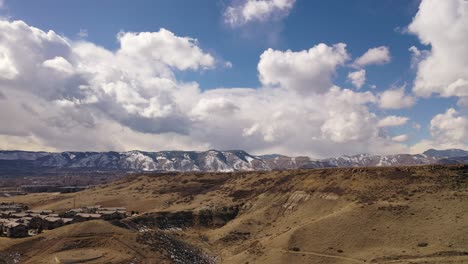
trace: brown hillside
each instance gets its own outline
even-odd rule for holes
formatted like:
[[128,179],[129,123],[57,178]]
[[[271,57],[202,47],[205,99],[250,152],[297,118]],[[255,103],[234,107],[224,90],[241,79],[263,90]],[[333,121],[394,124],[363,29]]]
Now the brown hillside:
[[[110,184],[73,194],[39,194],[0,199],[6,201],[23,202],[36,209],[65,210],[75,206],[100,204],[106,206],[123,206],[135,211],[154,213],[125,220],[121,226],[130,226],[134,229],[124,229],[102,221],[79,223],[49,231],[38,236],[24,239],[0,239],[0,247],[4,261],[10,261],[13,255],[17,254],[22,263],[46,263],[76,256],[89,258],[87,263],[185,263],[321,263],[468,263],[468,166],[419,166],[413,167],[318,169],[264,172],[160,174],[134,175]],[[151,219],[161,215],[173,217],[175,228],[159,231]],[[239,209],[235,219],[225,218],[225,211]],[[154,231],[142,232],[134,231],[143,224]],[[207,222],[207,212],[219,222]],[[191,252],[191,255],[177,256],[177,251]]]

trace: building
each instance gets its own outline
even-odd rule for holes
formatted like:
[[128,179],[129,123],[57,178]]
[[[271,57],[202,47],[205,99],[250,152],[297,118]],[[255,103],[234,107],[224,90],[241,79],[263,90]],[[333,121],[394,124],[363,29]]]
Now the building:
[[0,211],[9,211],[20,212],[27,209],[27,206],[23,205],[24,204],[8,203],[0,203]]
[[75,221],[79,222],[93,220],[101,219],[101,215],[99,214],[93,214],[81,213],[79,213],[74,216]]
[[54,229],[60,227],[64,225],[64,220],[63,222],[62,218],[57,217],[53,217],[47,216],[49,217],[42,218],[42,229],[46,229],[49,230]]
[[67,211],[67,212],[64,213],[64,216],[68,218],[73,218],[76,214],[81,213],[85,213],[85,210],[81,208],[75,208],[77,209],[72,209]]
[[2,232],[6,237],[13,238],[27,237],[28,235],[28,230],[27,225],[23,224],[24,223],[19,223],[12,221],[7,221],[2,224]]
[[117,220],[125,218],[125,212],[119,211],[98,211],[95,213],[102,215],[102,219],[107,220]]
[[70,224],[74,222],[74,219],[72,218],[62,218],[62,220],[64,224],[65,225]]
[[[90,206],[83,208],[72,209],[64,213],[57,214],[50,210],[27,210],[27,207],[17,204],[8,204],[2,203],[0,213],[0,236],[5,236],[13,238],[30,236],[38,234],[45,230],[55,229],[64,225],[79,222],[102,219],[105,220],[119,220],[125,218],[127,215],[126,208],[122,207],[102,207],[99,205]],[[24,210],[17,210],[20,208],[24,208]]]
[[27,213],[13,213],[8,216],[11,218],[21,218],[29,216]]
[[85,209],[86,212],[89,213],[93,214],[94,213],[99,210],[100,210],[101,206],[102,205],[95,205],[93,206],[87,206]]
[[1,211],[0,214],[1,218],[10,218],[10,215],[18,212],[14,211]]
[[31,229],[38,229],[42,230],[43,229],[42,224],[43,218],[40,216],[39,215],[32,217],[29,221],[29,226],[27,226]]
[[126,212],[126,208],[124,207],[103,207],[98,210],[100,211],[117,211]]
[[33,214],[44,215],[48,215],[53,213],[53,211],[51,210],[26,210],[25,213]]

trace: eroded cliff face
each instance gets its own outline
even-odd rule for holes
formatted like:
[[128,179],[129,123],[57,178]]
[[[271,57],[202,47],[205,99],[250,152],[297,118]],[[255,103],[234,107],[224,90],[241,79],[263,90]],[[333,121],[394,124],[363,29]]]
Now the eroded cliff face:
[[238,205],[215,207],[206,207],[193,210],[175,211],[171,211],[151,212],[142,214],[142,215],[126,219],[123,223],[132,228],[139,229],[159,229],[163,230],[168,229],[178,228],[182,229],[195,227],[200,228],[216,228],[224,225],[235,218],[238,214],[242,205]]

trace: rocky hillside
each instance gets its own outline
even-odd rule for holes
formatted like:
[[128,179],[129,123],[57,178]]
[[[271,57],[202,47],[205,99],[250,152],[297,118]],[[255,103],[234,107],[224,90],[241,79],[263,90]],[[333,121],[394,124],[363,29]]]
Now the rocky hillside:
[[419,165],[440,163],[445,164],[467,164],[468,151],[452,149],[450,150],[429,150],[421,154],[414,155],[406,154],[379,156],[364,154],[317,160],[306,157],[291,157],[280,155],[253,156],[242,150],[222,151],[215,150],[203,151],[172,151],[150,152],[139,151],[117,152],[64,152],[60,153],[13,151],[0,151],[0,175],[13,174],[17,171],[40,171],[45,169],[66,170],[88,170],[95,171],[99,170],[122,171],[171,171],[186,172],[190,171],[209,172],[256,171],[278,170],[307,168],[342,167],[387,166]]

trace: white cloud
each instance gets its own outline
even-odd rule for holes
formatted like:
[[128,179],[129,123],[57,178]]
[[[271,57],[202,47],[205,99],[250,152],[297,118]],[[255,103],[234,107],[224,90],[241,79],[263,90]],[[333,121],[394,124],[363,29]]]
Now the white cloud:
[[454,108],[450,108],[443,114],[439,114],[434,117],[431,121],[430,125],[430,129],[432,137],[436,139],[437,142],[444,143],[452,143],[457,142],[461,143],[466,144],[468,143],[468,118],[459,114]]
[[264,52],[260,57],[260,61],[258,65],[259,77],[263,85],[270,86],[278,86],[289,89],[302,94],[318,93],[322,93],[328,90],[332,85],[332,77],[338,66],[343,65],[349,56],[346,50],[346,45],[341,43],[331,46],[321,43],[307,50],[296,52],[290,50],[284,51],[269,49]]
[[335,142],[362,141],[367,137],[374,138],[376,137],[377,130],[374,124],[375,124],[376,119],[374,114],[369,112],[369,110],[362,105],[371,102],[375,102],[375,98],[370,92],[362,93],[355,93],[349,90],[341,90],[335,87],[327,94],[328,113],[328,117],[322,126],[321,129],[323,136]]
[[378,126],[381,127],[385,127],[400,126],[406,124],[409,120],[409,118],[400,116],[388,116],[384,118],[380,120],[379,119]]
[[361,56],[354,61],[353,66],[357,67],[358,68],[363,67],[367,65],[378,64],[385,64],[390,62],[391,58],[389,48],[385,46],[379,46],[381,47],[372,48],[368,50]]
[[416,47],[414,46],[412,46],[408,49],[411,53],[411,68],[417,68],[419,63],[427,58],[430,54],[430,52],[426,50],[420,50]]
[[427,97],[433,94],[438,94],[445,97],[454,96],[468,96],[468,46],[465,44],[468,43],[468,4],[463,0],[440,1],[436,0],[423,0],[420,4],[418,12],[411,23],[408,27],[409,32],[416,35],[424,45],[430,45],[431,49],[426,51],[415,51],[418,49],[413,49],[413,53],[417,54],[424,53],[424,55],[417,60],[417,74],[412,91],[417,95]]
[[211,55],[203,52],[197,45],[197,40],[192,38],[184,37],[179,37],[162,27],[158,32],[142,32],[136,33],[132,32],[120,33],[118,37],[121,46],[119,51],[119,55],[128,57],[133,60],[162,63],[180,70],[185,70],[189,69],[196,70],[200,68],[213,68],[215,60]]
[[[422,0],[419,9],[408,28],[407,32],[416,35],[422,44],[428,46],[428,50],[421,50],[415,47],[411,47],[413,67],[417,70],[412,92],[418,96],[427,97],[434,95],[445,97],[458,97],[458,106],[466,107],[468,100],[468,47],[465,43],[468,43],[468,4],[463,0],[440,1],[434,0]],[[422,140],[411,148],[413,152],[420,152],[430,148],[468,148],[467,117],[463,114],[450,107],[445,113],[436,115],[430,123],[431,138]]]
[[408,140],[408,136],[405,134],[401,134],[403,135],[400,135],[392,137],[392,140],[396,142],[404,142]]
[[406,95],[405,92],[405,88],[404,86],[400,88],[395,88],[389,89],[380,94],[380,105],[379,103],[380,108],[387,109],[397,109],[406,108],[410,107],[414,105],[416,101],[415,98],[410,95]]
[[203,98],[194,109],[197,120],[196,138],[207,138],[216,146],[220,148],[232,148],[232,146],[249,150],[254,148],[257,153],[279,152],[294,155],[308,155],[321,156],[340,155],[344,153],[373,152],[379,147],[378,151],[391,152],[396,146],[388,143],[386,139],[379,137],[379,129],[376,125],[378,120],[373,113],[368,110],[367,104],[377,102],[375,97],[371,92],[360,93],[337,87],[332,87],[326,93],[303,96],[282,88],[274,89],[265,87],[257,90],[244,88],[219,89],[211,90],[202,94]]
[[356,88],[360,89],[364,84],[366,80],[366,70],[362,69],[357,71],[351,72],[348,75],[348,79]]
[[242,0],[227,7],[223,14],[225,23],[233,27],[240,26],[255,21],[264,22],[268,20],[276,20],[288,15],[290,11],[293,7],[295,3],[295,0]]
[[349,58],[343,43],[330,46],[320,44],[308,50],[296,52],[269,49],[261,55],[258,65],[259,77],[263,86],[257,89],[245,88],[214,89],[202,91],[196,82],[183,82],[176,78],[176,71],[209,69],[215,66],[214,58],[200,48],[193,38],[178,36],[164,29],[154,32],[119,34],[120,48],[109,50],[84,40],[74,42],[59,36],[52,31],[46,32],[19,22],[0,22],[0,48],[18,72],[8,80],[0,79],[2,90],[0,109],[0,120],[15,126],[0,126],[0,148],[26,148],[64,150],[117,150],[206,149],[210,148],[227,149],[239,148],[256,153],[278,153],[322,157],[363,152],[386,153],[404,152],[405,146],[380,135],[377,118],[368,105],[378,103],[378,99],[372,92],[358,92],[333,86],[332,80],[337,68]]
[[48,100],[67,101],[82,108],[92,107],[111,118],[133,129],[144,132],[174,132],[187,133],[186,124],[190,122],[183,112],[183,99],[180,104],[174,94],[175,89],[181,93],[198,93],[198,84],[186,83],[179,83],[174,77],[173,69],[184,70],[193,70],[214,67],[214,60],[211,55],[203,52],[192,38],[179,37],[163,29],[153,33],[119,33],[119,39],[121,46],[117,51],[113,52],[84,41],[71,42],[59,36],[52,31],[47,32],[31,27],[20,21],[10,22],[0,22],[0,34],[9,37],[0,37],[0,50],[4,50],[20,74],[8,83],[9,88],[27,91]]
[[0,51],[0,79],[11,79],[15,78],[18,74],[18,71],[6,52],[1,50]]
[[52,59],[42,62],[43,66],[62,72],[69,74],[72,74],[74,70],[72,65],[64,58],[60,56],[58,56]]
[[439,114],[433,117],[430,123],[431,139],[424,139],[410,148],[413,153],[420,153],[430,148],[440,149],[455,148],[468,149],[468,118],[462,115],[453,108],[449,108],[445,113]]
[[200,99],[191,112],[193,116],[197,116],[203,118],[210,117],[214,115],[223,117],[225,116],[229,116],[233,115],[235,111],[239,110],[239,107],[235,103],[230,101],[225,98],[220,97],[216,98],[211,98],[207,97],[209,98],[204,98]]

